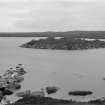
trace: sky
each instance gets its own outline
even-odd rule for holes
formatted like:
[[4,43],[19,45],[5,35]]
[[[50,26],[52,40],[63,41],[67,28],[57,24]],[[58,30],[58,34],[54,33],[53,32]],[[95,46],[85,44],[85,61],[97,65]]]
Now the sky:
[[53,31],[63,31],[82,30],[96,30],[94,31],[101,30],[105,30],[105,0],[0,0],[0,32],[34,32]]

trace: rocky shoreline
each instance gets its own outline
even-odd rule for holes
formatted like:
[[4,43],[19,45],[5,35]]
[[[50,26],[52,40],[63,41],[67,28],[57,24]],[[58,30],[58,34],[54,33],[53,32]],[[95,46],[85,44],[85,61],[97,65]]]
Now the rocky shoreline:
[[14,103],[12,104],[15,105],[105,105],[105,100],[97,99],[98,100],[93,100],[86,102],[78,102],[70,100],[56,99],[48,97],[34,97],[29,96],[25,97],[21,99],[20,99]]
[[64,37],[60,39],[56,39],[53,37],[48,37],[47,39],[33,40],[31,40],[31,41],[20,46],[20,47],[27,48],[42,49],[50,49],[65,50],[79,50],[88,49],[101,48],[105,48],[105,41],[101,41],[96,39],[94,40],[86,40],[78,38],[66,38]]

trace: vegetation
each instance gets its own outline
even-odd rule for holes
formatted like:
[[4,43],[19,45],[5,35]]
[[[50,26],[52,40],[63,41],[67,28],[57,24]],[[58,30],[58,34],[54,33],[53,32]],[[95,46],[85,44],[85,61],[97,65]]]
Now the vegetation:
[[91,41],[85,40],[78,38],[65,38],[65,37],[60,39],[56,39],[53,37],[48,37],[47,39],[33,40],[32,40],[29,42],[25,44],[21,45],[21,47],[28,48],[44,49],[58,49],[63,50],[61,49],[66,50],[75,50],[86,49],[101,48],[105,48],[105,43],[104,41],[96,40]]

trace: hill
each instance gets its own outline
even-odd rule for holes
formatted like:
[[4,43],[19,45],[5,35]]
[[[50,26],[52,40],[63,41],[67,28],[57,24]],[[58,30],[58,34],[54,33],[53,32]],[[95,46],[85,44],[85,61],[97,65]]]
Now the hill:
[[105,31],[68,31],[66,32],[26,32],[14,33],[16,32],[8,33],[0,33],[0,37],[63,37],[78,38],[85,38],[100,39],[105,39]]

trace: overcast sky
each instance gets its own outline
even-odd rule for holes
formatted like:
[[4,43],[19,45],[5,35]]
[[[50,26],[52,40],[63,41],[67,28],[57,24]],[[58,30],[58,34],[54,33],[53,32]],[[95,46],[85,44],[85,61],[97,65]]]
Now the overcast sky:
[[19,32],[24,31],[61,31],[80,30],[105,30],[105,0],[0,0],[0,32],[11,32],[15,31]]

